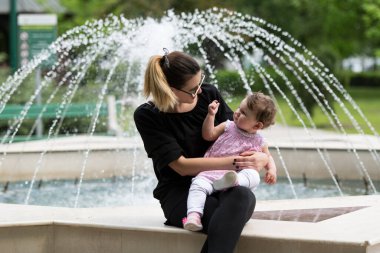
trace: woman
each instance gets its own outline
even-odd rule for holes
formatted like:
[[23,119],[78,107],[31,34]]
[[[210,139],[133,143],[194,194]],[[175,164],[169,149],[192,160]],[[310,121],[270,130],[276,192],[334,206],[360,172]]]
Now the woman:
[[[182,52],[169,52],[165,49],[164,56],[152,56],[145,72],[144,91],[145,97],[152,97],[150,101],[139,106],[134,113],[134,117],[137,128],[143,140],[145,149],[149,157],[153,160],[153,164],[158,183],[153,193],[154,197],[159,200],[166,219],[165,224],[182,228],[182,219],[186,217],[187,207],[187,198],[192,178],[200,172],[205,170],[222,169],[233,170],[245,168],[262,168],[268,163],[268,156],[262,153],[245,152],[239,156],[212,158],[204,158],[203,155],[212,143],[202,138],[202,124],[208,112],[208,105],[215,100],[220,102],[219,109],[215,117],[215,125],[232,118],[233,113],[214,86],[203,84],[205,77],[202,73],[198,64],[193,58]],[[254,194],[247,188],[238,186],[225,191],[216,192],[207,197],[202,219],[203,231],[209,235],[202,249],[201,253],[232,253],[237,243],[243,228],[252,215],[256,201]]]

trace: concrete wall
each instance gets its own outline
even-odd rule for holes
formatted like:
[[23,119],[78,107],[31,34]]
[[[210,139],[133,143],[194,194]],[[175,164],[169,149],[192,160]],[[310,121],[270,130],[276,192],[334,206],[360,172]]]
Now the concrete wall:
[[18,226],[0,227],[0,252],[7,253],[51,253],[54,245],[54,229],[52,225],[37,225],[35,226]]
[[[60,138],[47,141],[37,141],[22,143],[16,143],[8,145],[0,145],[0,181],[4,182],[8,181],[31,180],[35,174],[37,180],[62,179],[75,179],[81,176],[82,167],[85,167],[84,179],[103,178],[118,176],[130,176],[134,170],[152,170],[152,162],[147,156],[140,138],[134,137],[96,137],[81,136],[77,137]],[[269,148],[278,168],[278,175],[283,178],[288,174],[292,179],[305,177],[311,179],[329,179],[334,175],[341,179],[352,179],[361,180],[369,177],[373,180],[380,180],[380,163],[379,158],[380,148],[371,151],[362,143],[357,144],[356,153],[347,149],[347,145],[341,141],[333,141],[329,140],[319,143],[319,149],[313,144],[306,140],[297,143],[283,142],[277,144],[279,151],[273,147]],[[88,161],[84,160],[88,151]]]
[[[137,229],[118,229],[95,227],[77,226],[54,224],[49,225],[36,225],[26,226],[0,227],[0,251],[6,253],[106,253],[175,253],[179,252],[184,253],[199,253],[205,239],[205,235],[198,233],[190,233],[178,230],[174,232],[164,229],[153,231]],[[243,235],[240,240],[234,253],[252,253],[254,249],[259,249],[259,253],[302,253],[306,252],[311,253],[355,253],[378,252],[379,245],[369,246],[351,243],[331,243],[319,241],[300,241],[296,239],[290,239],[274,240],[271,238],[261,238],[245,236]]]
[[[372,180],[380,180],[380,171],[370,152],[362,150],[358,151],[363,167],[361,167],[359,161],[353,153],[346,152],[347,150],[332,149],[322,152],[325,162],[315,149],[305,149],[281,148],[281,154],[284,164],[280,159],[276,150],[272,149],[271,152],[277,165],[279,177],[285,177],[287,174],[285,168],[287,169],[289,174],[292,179],[305,177],[309,179],[329,179],[332,175],[336,175],[341,179],[347,179],[360,180],[364,177],[370,176]],[[51,179],[75,179],[79,177],[84,164],[85,154],[86,150],[72,151],[61,151],[47,152],[41,160],[41,152],[8,153],[2,164],[0,171],[0,182],[8,181],[31,180],[37,167],[36,179],[48,180]],[[115,176],[127,176],[132,174],[133,169],[144,170],[152,170],[152,165],[151,160],[147,158],[145,151],[140,147],[136,149],[108,150],[91,150],[88,157],[85,168],[85,179],[103,178],[107,178]]]
[[331,174],[336,175],[341,179],[347,179],[360,180],[364,177],[370,176],[372,180],[380,180],[380,167],[369,150],[357,150],[358,157],[352,152],[348,152],[347,149],[324,149],[320,150],[320,154],[316,149],[304,148],[281,148],[280,150],[285,166],[283,164],[279,157],[277,150],[271,148],[271,153],[273,156],[280,176],[286,176],[285,169],[286,167],[291,178],[303,178],[304,175],[308,178],[317,179],[331,178]]
[[[48,180],[53,179],[75,179],[80,177],[82,168],[84,167],[85,159],[87,151],[79,150],[81,151],[64,151],[48,152],[41,159],[41,152],[8,153],[2,164],[0,171],[0,181],[10,181],[31,180],[37,168],[36,179]],[[85,165],[85,179],[104,178],[109,178],[115,176],[120,176],[131,175],[133,168],[137,168],[141,171],[145,166],[143,161],[148,162],[148,166],[151,166],[151,163],[144,152],[140,149],[136,150],[91,150]]]

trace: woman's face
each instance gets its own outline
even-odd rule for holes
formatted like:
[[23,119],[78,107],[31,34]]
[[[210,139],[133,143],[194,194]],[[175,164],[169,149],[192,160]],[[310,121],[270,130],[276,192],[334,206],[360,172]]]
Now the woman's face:
[[174,88],[172,89],[175,94],[177,97],[180,103],[193,103],[198,94],[202,92],[201,86],[203,83],[205,77],[200,70],[199,72],[189,79],[181,89]]

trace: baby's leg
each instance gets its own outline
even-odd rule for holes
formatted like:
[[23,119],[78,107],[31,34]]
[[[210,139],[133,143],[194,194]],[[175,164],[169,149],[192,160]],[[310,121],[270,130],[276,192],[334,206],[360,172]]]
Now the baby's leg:
[[192,181],[189,192],[187,203],[187,214],[191,213],[192,212],[197,212],[203,215],[203,211],[206,198],[209,195],[213,192],[212,182],[208,179],[207,179],[203,177],[196,176]]
[[259,184],[260,182],[260,176],[258,172],[254,169],[243,169],[237,173],[238,175],[238,182],[240,186],[244,186],[250,188],[251,190],[255,190]]
[[207,195],[210,195],[213,191],[212,182],[206,178],[198,176],[194,178],[190,187],[189,193],[187,201],[187,217],[183,219],[183,224],[185,229],[192,231],[198,231],[203,229],[201,222],[201,218],[203,214],[205,202]]

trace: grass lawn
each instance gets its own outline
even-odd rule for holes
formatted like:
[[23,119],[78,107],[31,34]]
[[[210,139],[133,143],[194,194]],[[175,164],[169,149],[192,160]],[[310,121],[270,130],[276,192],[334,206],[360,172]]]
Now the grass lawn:
[[[365,88],[359,88],[355,87],[347,90],[363,113],[376,131],[380,133],[380,89],[364,87]],[[287,125],[303,127],[302,125],[284,99],[277,97],[278,104],[282,111]],[[333,107],[338,118],[347,133],[358,133],[351,121],[342,108],[335,102]],[[313,115],[313,121],[318,129],[333,130],[334,129],[329,120],[324,114],[320,108],[314,108]],[[348,101],[343,101],[348,110],[356,120],[362,129],[367,134],[373,134],[369,127],[367,125],[364,120]],[[230,107],[234,110],[238,107],[242,97],[234,97],[229,103]],[[306,116],[300,113],[301,118],[303,119],[307,127],[312,127]],[[278,114],[276,122],[283,124],[281,117]]]

